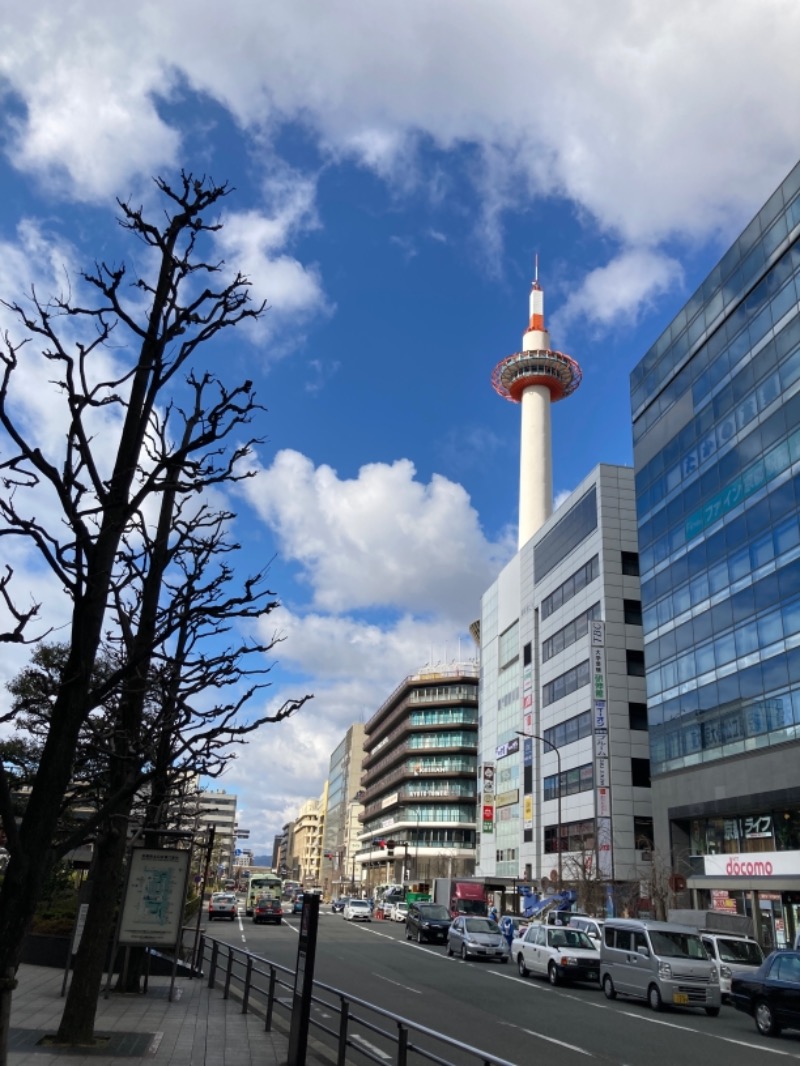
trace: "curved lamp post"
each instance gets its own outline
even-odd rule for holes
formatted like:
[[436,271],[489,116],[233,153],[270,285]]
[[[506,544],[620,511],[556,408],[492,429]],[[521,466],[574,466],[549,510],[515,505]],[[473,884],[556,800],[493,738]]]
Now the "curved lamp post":
[[562,791],[561,758],[559,748],[542,736],[518,731],[516,735],[526,738],[538,740],[541,744],[545,745],[555,753],[557,760],[557,861],[559,890],[563,890],[562,865]]

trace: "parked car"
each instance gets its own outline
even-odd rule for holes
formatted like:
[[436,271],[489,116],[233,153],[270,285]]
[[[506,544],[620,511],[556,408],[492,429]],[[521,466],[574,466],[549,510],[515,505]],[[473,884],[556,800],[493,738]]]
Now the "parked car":
[[282,923],[283,913],[281,901],[275,898],[261,897],[255,901],[252,920],[254,924],[259,924],[267,922],[278,924]]
[[219,918],[225,918],[232,921],[236,919],[238,915],[238,902],[235,893],[215,893],[211,898],[209,902],[208,919],[210,921]]
[[513,940],[511,950],[521,976],[531,974],[546,976],[553,986],[565,981],[590,981],[599,982],[600,968],[600,951],[587,934],[581,929],[548,925],[543,923],[530,925],[524,933]]
[[594,946],[599,950],[602,939],[604,924],[604,920],[581,915],[571,917],[567,927],[580,929],[588,935],[593,942]]
[[442,904],[437,904],[429,902],[416,902],[409,905],[405,928],[405,935],[408,940],[415,938],[418,943],[433,941],[445,943],[451,922],[451,918],[448,909]]
[[619,992],[646,1000],[653,1010],[660,1011],[666,1005],[703,1008],[708,1016],[719,1016],[721,999],[718,968],[709,957],[696,929],[678,924],[647,920],[606,919],[601,947],[600,979],[606,997],[613,1000]]
[[342,913],[348,901],[348,897],[340,897],[333,900],[331,904],[331,909],[333,913]]
[[730,996],[732,972],[755,972],[764,961],[763,951],[756,941],[746,936],[729,933],[717,933],[701,931],[700,935],[704,946],[710,957],[717,965],[719,975],[721,998],[726,1001]]
[[463,915],[453,919],[447,933],[447,955],[459,954],[462,959],[479,958],[496,959],[503,963],[507,963],[510,955],[509,945],[497,922],[489,918],[477,916]]
[[303,894],[299,892],[295,897],[292,904],[292,914],[298,914],[302,913],[303,905]]
[[779,950],[771,953],[756,971],[743,973],[734,972],[731,981],[731,999],[737,1009],[751,1015],[754,1019],[757,1030],[764,1036],[777,1036],[783,1028],[800,1029],[800,951]]
[[349,899],[346,904],[343,911],[343,918],[347,921],[372,921],[372,911],[367,900],[355,899]]
[[393,904],[391,915],[391,919],[396,922],[405,922],[408,912],[408,904],[404,901],[398,901]]

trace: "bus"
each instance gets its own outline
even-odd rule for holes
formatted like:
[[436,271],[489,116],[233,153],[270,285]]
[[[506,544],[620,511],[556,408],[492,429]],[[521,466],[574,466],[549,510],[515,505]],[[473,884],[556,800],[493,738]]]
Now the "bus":
[[282,889],[283,899],[288,900],[293,900],[298,894],[302,892],[302,884],[300,881],[284,879],[282,883]]
[[270,873],[252,873],[248,881],[246,899],[246,916],[252,916],[255,902],[261,896],[280,899],[282,889],[280,876]]

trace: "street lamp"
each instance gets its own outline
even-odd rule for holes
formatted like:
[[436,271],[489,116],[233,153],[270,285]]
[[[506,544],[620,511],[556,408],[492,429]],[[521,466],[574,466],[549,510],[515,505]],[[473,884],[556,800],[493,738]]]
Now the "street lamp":
[[559,890],[563,890],[562,865],[562,792],[561,759],[560,753],[556,745],[540,735],[533,734],[517,731],[517,735],[525,738],[536,739],[549,748],[555,753],[557,760],[557,832],[558,872]]

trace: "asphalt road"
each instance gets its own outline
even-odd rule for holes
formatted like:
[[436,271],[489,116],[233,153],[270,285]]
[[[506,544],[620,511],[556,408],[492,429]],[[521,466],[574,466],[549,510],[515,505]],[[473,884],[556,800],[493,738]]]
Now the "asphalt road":
[[[717,1019],[696,1010],[669,1009],[657,1014],[644,1004],[622,998],[608,1002],[598,986],[552,987],[543,979],[519,977],[514,964],[449,959],[443,947],[406,942],[404,924],[382,921],[351,923],[321,907],[314,979],[521,1066],[544,1060],[550,1066],[597,1063],[618,1066],[751,1066],[800,1060],[800,1033],[784,1032],[778,1040],[760,1037],[750,1018],[725,1005]],[[237,923],[204,923],[207,933],[294,970],[297,956],[299,915],[288,915],[281,926],[255,925],[243,915]]]

